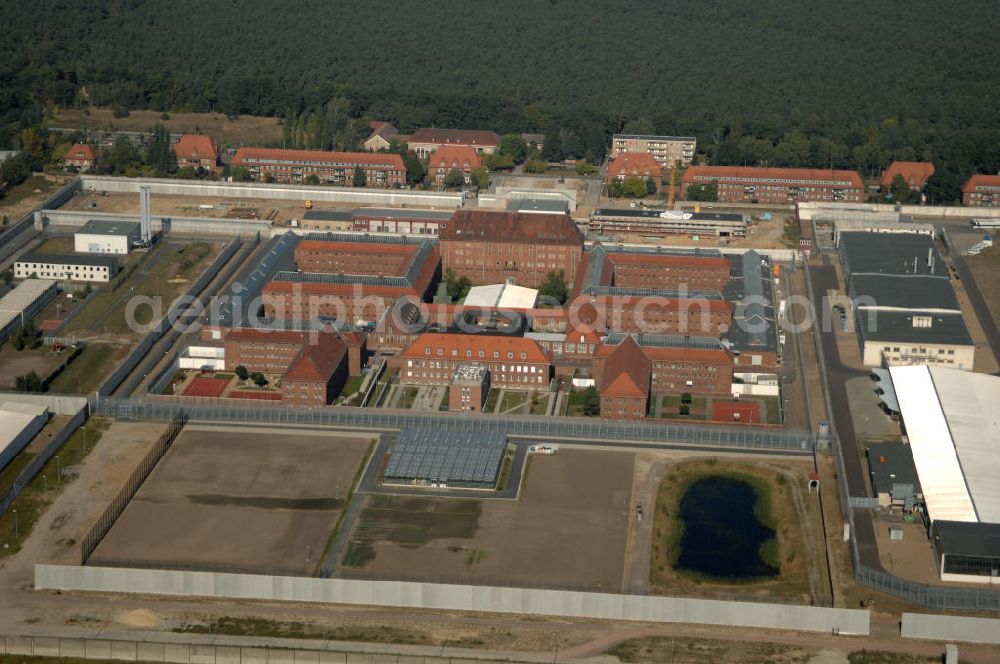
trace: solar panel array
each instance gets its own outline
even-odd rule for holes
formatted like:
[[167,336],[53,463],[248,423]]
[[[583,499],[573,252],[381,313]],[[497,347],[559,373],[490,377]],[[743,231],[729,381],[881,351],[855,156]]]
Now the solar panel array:
[[[718,339],[709,337],[693,337],[678,335],[659,335],[641,334],[633,335],[640,346],[649,347],[696,349],[711,350],[718,350],[724,347]],[[621,333],[609,333],[603,342],[609,345],[618,345],[629,335]]]
[[495,485],[501,468],[507,445],[506,433],[468,430],[449,430],[418,428],[404,428],[400,433],[394,449],[391,454],[384,473],[385,479],[390,480],[442,482],[453,485]]
[[302,272],[282,271],[274,275],[272,280],[278,282],[309,283],[381,286],[404,288],[410,287],[410,283],[404,277],[386,277],[371,275],[341,274]]

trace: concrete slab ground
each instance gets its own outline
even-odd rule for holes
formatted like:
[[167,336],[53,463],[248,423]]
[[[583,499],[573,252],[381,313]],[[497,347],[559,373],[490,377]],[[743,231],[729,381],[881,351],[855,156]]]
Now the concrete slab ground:
[[874,440],[897,439],[901,436],[899,424],[884,413],[878,406],[878,396],[874,391],[877,385],[869,376],[849,378],[846,382],[847,394],[856,433],[859,440]]

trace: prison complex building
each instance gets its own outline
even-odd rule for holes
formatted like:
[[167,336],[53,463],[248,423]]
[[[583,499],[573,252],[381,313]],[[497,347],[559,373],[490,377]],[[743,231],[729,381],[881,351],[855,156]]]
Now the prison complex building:
[[440,276],[440,256],[436,247],[429,241],[418,241],[397,237],[369,237],[359,240],[358,236],[328,234],[321,240],[308,238],[301,241],[294,252],[299,272],[279,271],[262,291],[262,302],[266,318],[296,321],[335,320],[353,323],[375,323],[399,298],[410,297],[419,300],[429,298]]
[[443,270],[452,269],[458,276],[466,276],[475,284],[501,283],[510,280],[518,285],[537,288],[545,281],[549,273],[562,271],[566,283],[573,284],[582,254],[583,236],[570,215],[517,213],[485,210],[457,210],[440,235],[440,242]]
[[927,162],[915,162],[893,161],[883,173],[880,180],[880,187],[883,193],[889,192],[896,177],[900,175],[912,191],[917,192],[923,191],[927,181],[935,172],[934,164]]
[[650,238],[661,238],[674,235],[733,238],[746,237],[750,221],[748,214],[692,212],[638,208],[602,208],[594,211],[591,215],[588,228],[591,236],[617,241],[638,241]]
[[434,210],[403,208],[361,208],[350,214],[352,231],[376,232],[438,236],[441,230],[449,222],[453,214],[454,210]]
[[963,205],[973,207],[1000,207],[1000,175],[986,175],[978,174],[969,178],[962,187],[962,199]]
[[201,168],[208,171],[217,172],[222,169],[217,165],[218,158],[217,149],[210,136],[198,134],[183,134],[173,146],[177,168]]
[[400,382],[404,384],[435,385],[447,385],[452,382],[459,367],[473,363],[480,364],[488,368],[491,388],[507,388],[525,390],[545,390],[551,378],[551,357],[534,340],[518,336],[506,336],[482,334],[453,334],[429,332],[420,335],[398,358],[400,365]]
[[76,254],[54,254],[33,252],[20,256],[14,263],[14,278],[19,279],[26,279],[33,276],[37,278],[99,283],[107,283],[119,272],[119,262],[116,256],[110,255]]
[[408,149],[414,152],[419,158],[426,160],[435,152],[445,146],[470,147],[477,153],[494,154],[500,147],[500,137],[492,131],[423,128],[411,135],[407,141]]
[[718,184],[718,201],[745,202],[782,203],[801,201],[826,201],[863,202],[865,198],[864,184],[857,172],[841,170],[743,167],[737,166],[690,166],[680,179],[682,196],[687,197],[690,186],[707,186]]
[[645,153],[651,155],[661,166],[672,167],[678,162],[684,165],[691,165],[695,154],[697,141],[695,137],[616,134],[612,137],[611,152],[611,157],[615,158],[624,153]]
[[730,396],[733,377],[732,354],[716,339],[658,335],[637,335],[608,334],[596,349],[593,359],[593,376],[601,398],[601,415],[606,418],[635,420],[645,417],[648,407],[649,395],[680,394],[686,392],[703,396]]
[[224,333],[225,368],[230,372],[241,366],[249,371],[281,376],[283,404],[294,406],[319,406],[329,404],[339,394],[349,375],[360,375],[366,352],[366,338],[360,333],[339,333],[330,328],[312,332],[242,328],[235,328]]
[[238,149],[231,162],[231,167],[245,167],[254,180],[262,180],[269,176],[279,183],[300,183],[313,174],[320,182],[342,186],[354,186],[355,171],[359,169],[365,174],[365,186],[372,188],[386,188],[401,187],[405,184],[406,170],[401,156],[397,154],[360,152],[338,152],[307,150],[293,150],[247,147]]

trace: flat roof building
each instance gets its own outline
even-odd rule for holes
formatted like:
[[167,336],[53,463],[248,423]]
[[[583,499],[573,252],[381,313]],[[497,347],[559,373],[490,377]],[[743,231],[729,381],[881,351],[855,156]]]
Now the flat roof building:
[[357,231],[425,235],[438,236],[441,230],[450,220],[455,210],[437,210],[406,208],[382,208],[366,207],[355,210],[351,215],[352,230]]
[[81,253],[126,255],[141,240],[141,228],[138,222],[111,220],[90,220],[84,226],[74,233],[74,251]]
[[644,238],[660,238],[672,235],[678,235],[716,237],[745,237],[748,231],[749,217],[741,214],[693,212],[640,208],[604,208],[595,210],[591,215],[588,228],[591,236],[605,237],[612,240],[636,240]]
[[14,457],[22,451],[47,422],[49,413],[48,408],[37,404],[8,401],[0,404],[0,472],[4,469]]
[[385,483],[452,488],[467,488],[491,490],[496,489],[507,448],[507,437],[505,433],[470,430],[407,429],[400,431],[397,441],[390,454],[383,476]]
[[54,254],[33,252],[20,256],[14,263],[14,278],[24,280],[33,275],[38,278],[99,283],[108,283],[119,271],[119,260],[113,256],[85,254]]
[[883,508],[896,507],[910,513],[922,497],[919,480],[910,446],[902,443],[873,443],[868,448],[866,454],[868,460],[870,476],[874,494]]
[[33,317],[47,305],[56,295],[58,291],[58,282],[54,280],[38,279],[26,279],[0,299],[0,344],[6,341],[14,330]]

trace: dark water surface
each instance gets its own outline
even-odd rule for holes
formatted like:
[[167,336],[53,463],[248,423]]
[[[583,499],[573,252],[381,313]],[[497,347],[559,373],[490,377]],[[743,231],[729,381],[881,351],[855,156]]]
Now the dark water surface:
[[679,569],[723,579],[750,579],[776,576],[780,571],[761,559],[761,546],[776,536],[774,530],[760,523],[754,512],[758,496],[749,483],[726,477],[710,477],[694,482],[681,498],[679,516],[684,528],[677,565]]

